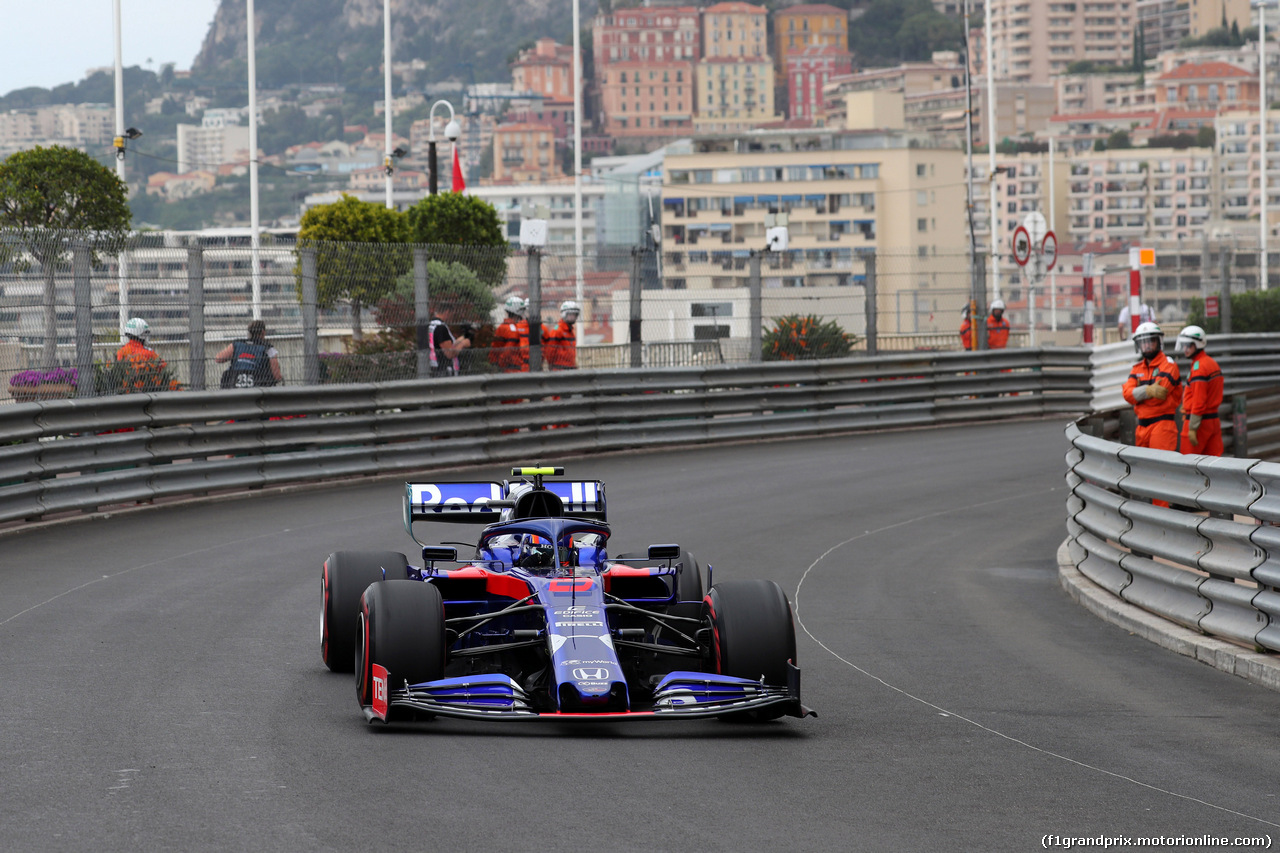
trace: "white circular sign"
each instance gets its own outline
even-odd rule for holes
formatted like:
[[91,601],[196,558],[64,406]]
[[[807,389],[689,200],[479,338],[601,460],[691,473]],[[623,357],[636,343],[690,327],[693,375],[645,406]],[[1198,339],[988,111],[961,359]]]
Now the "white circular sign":
[[1046,265],[1046,270],[1052,270],[1056,264],[1057,252],[1057,243],[1056,236],[1053,231],[1048,231],[1045,235],[1041,243],[1041,254],[1044,258]]

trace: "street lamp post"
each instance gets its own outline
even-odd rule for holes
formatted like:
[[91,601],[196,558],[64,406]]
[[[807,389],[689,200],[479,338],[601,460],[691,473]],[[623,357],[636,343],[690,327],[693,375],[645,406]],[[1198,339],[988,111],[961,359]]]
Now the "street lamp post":
[[1267,242],[1269,229],[1268,216],[1268,198],[1267,133],[1268,107],[1266,92],[1266,8],[1275,5],[1276,0],[1252,0],[1252,5],[1258,9],[1259,31],[1258,41],[1259,47],[1259,87],[1260,181],[1260,230],[1259,277],[1261,290],[1268,289],[1269,269]]
[[387,209],[393,209],[393,146],[392,142],[393,130],[392,89],[392,54],[391,31],[390,0],[384,0],[384,92],[385,152],[384,164],[385,176],[385,205]]
[[256,20],[254,0],[247,0],[247,63],[248,81],[250,201],[252,316],[255,320],[262,318],[262,298],[260,274],[260,228],[257,131],[256,70],[255,24]]
[[460,136],[460,126],[455,117],[454,109],[449,101],[442,99],[433,103],[429,115],[428,159],[429,163],[429,195],[435,195],[438,191],[438,173],[434,115],[436,108],[442,104],[448,108],[450,117],[445,127],[445,135],[455,145]]

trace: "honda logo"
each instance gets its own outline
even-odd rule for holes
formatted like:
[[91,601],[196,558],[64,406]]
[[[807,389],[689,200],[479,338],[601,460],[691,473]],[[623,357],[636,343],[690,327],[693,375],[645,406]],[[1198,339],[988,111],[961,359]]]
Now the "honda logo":
[[609,679],[609,669],[601,667],[597,668],[578,668],[573,670],[573,675],[576,680],[583,681],[604,681]]

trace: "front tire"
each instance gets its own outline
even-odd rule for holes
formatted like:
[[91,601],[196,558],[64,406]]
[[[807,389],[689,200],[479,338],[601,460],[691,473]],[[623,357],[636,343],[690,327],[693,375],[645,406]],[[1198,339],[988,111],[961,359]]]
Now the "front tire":
[[388,675],[388,688],[440,679],[444,673],[446,645],[443,600],[439,589],[431,583],[409,580],[394,580],[370,585],[363,594],[357,619],[358,632],[355,654],[357,693],[362,708],[373,704],[372,666],[376,664],[386,668]]
[[331,672],[352,672],[353,666],[356,631],[361,595],[370,584],[384,580],[384,568],[386,579],[407,578],[407,559],[404,554],[395,552],[335,552],[326,560],[322,569],[322,621],[321,644],[322,659]]
[[[768,580],[721,582],[712,587],[706,598],[712,626],[712,656],[716,672],[777,686],[786,686],[788,682],[788,662],[798,666],[793,618],[787,596],[777,584]],[[754,713],[755,719],[770,719],[786,713],[782,708],[768,708]]]

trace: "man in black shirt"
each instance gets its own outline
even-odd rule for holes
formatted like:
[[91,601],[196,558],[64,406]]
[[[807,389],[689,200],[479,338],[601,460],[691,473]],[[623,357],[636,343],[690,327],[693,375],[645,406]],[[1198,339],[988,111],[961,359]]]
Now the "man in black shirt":
[[435,314],[429,324],[428,331],[431,346],[429,359],[432,377],[453,376],[459,373],[459,354],[471,345],[471,339],[464,335],[455,336],[448,324],[454,313],[452,305],[441,303],[436,306]]

